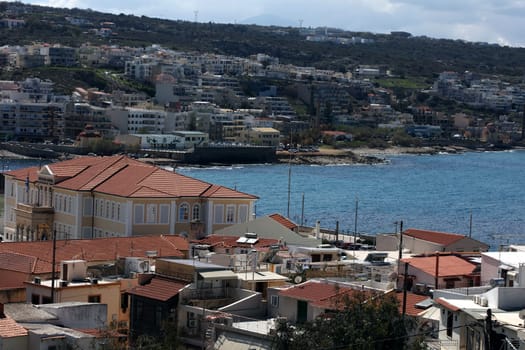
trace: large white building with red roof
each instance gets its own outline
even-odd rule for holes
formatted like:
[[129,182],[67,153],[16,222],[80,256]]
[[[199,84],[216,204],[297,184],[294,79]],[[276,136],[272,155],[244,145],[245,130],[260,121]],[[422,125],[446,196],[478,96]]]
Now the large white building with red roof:
[[257,197],[225,187],[208,183],[120,155],[107,157],[82,157],[38,167],[19,169],[5,173],[4,241],[29,241],[50,239],[55,231],[58,239],[84,239],[106,237],[125,237],[162,234],[179,235],[197,239],[229,225],[250,221]]

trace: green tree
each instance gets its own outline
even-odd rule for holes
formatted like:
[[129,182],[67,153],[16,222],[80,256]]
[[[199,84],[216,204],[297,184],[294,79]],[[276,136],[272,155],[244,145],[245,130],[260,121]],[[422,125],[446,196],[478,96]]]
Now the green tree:
[[335,304],[334,311],[324,314],[313,321],[293,326],[288,323],[282,322],[277,324],[274,342],[274,348],[291,350],[298,349],[357,349],[361,350],[404,349],[408,339],[407,335],[410,328],[410,323],[406,321],[399,312],[397,300],[393,294],[371,294],[367,292],[355,291],[349,295],[345,294]]

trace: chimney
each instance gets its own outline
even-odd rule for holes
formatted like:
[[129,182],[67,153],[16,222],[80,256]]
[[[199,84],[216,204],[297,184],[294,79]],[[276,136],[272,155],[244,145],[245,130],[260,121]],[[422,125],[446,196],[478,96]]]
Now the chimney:
[[2,303],[0,303],[0,319],[2,319],[6,318],[6,316],[4,312],[4,304]]

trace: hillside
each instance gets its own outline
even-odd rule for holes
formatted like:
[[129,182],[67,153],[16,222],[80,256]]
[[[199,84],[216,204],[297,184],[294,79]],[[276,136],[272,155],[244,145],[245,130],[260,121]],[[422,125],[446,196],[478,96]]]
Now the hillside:
[[[354,37],[373,39],[373,43],[344,45],[327,42],[308,42],[298,28],[231,24],[197,23],[120,14],[116,15],[81,9],[65,9],[1,2],[0,11],[4,18],[25,19],[25,27],[14,30],[0,29],[0,42],[9,45],[22,45],[37,42],[59,43],[76,47],[87,42],[94,44],[126,45],[138,47],[159,44],[168,48],[188,51],[207,52],[245,57],[257,53],[265,53],[278,58],[284,63],[343,71],[354,70],[359,64],[384,65],[395,74],[401,76],[432,78],[436,74],[445,70],[462,71],[468,70],[490,75],[500,75],[511,81],[521,80],[525,70],[525,49],[460,41],[398,35],[377,35],[369,33],[338,32],[336,36],[349,38]],[[113,33],[109,38],[93,35],[93,29],[101,28],[103,22],[110,22]],[[85,22],[81,25],[71,24],[65,17],[81,19]]]

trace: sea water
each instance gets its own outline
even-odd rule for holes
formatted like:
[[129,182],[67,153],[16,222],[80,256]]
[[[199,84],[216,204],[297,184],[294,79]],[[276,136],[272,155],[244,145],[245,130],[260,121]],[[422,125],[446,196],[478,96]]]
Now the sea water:
[[297,223],[312,225],[319,220],[322,227],[334,229],[337,221],[341,231],[351,234],[355,231],[374,234],[394,232],[400,228],[399,222],[403,220],[404,228],[417,228],[470,235],[493,246],[510,243],[525,243],[525,150],[503,152],[471,152],[460,154],[420,155],[401,155],[387,157],[385,164],[367,165],[345,165],[323,166],[276,164],[201,168],[183,167],[175,169],[180,173],[258,196],[256,211],[257,216],[278,213],[288,216]]
[[[514,243],[525,243],[525,151],[517,150],[502,152],[471,152],[460,154],[418,155],[388,156],[383,164],[369,165],[340,165],[326,166],[275,164],[243,165],[212,167],[179,167],[174,170],[179,173],[255,195],[259,197],[256,203],[256,216],[278,213],[289,217],[298,224],[313,225],[319,220],[322,227],[334,229],[338,221],[340,232],[350,234],[354,231],[373,234],[394,232],[400,228],[399,222],[403,220],[404,228],[417,228],[470,235],[489,244],[493,249],[501,244]],[[28,166],[38,165],[40,160],[3,160],[2,170],[6,171]]]

